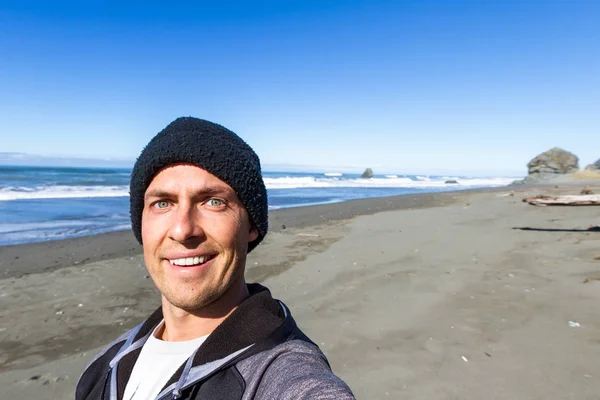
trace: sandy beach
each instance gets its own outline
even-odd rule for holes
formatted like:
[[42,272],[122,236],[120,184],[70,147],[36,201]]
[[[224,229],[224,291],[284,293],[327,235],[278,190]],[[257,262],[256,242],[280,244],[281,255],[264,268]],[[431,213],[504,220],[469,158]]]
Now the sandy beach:
[[[591,206],[571,207],[535,207],[521,201],[524,196],[540,194],[577,194],[589,181],[553,186],[512,186],[506,188],[380,198],[275,211],[270,218],[271,230],[265,241],[248,257],[247,280],[261,282],[290,307],[300,326],[326,353],[334,371],[348,383],[358,399],[598,399],[600,391],[600,321],[597,310],[600,299],[600,232],[588,228],[600,225],[600,208]],[[99,348],[142,320],[159,304],[159,296],[145,270],[140,247],[129,231],[77,239],[0,248],[0,399],[70,399],[81,370]],[[590,187],[600,194],[600,181]]]

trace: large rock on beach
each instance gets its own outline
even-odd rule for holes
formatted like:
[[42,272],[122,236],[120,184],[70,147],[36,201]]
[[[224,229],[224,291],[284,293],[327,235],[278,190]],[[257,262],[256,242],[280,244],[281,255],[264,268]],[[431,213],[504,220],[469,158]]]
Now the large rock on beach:
[[577,156],[565,150],[555,147],[537,156],[528,163],[529,174],[567,174],[575,172],[579,170],[579,160]]
[[361,176],[361,178],[372,178],[373,176],[373,172],[371,168],[366,168],[366,169]]
[[598,172],[600,172],[600,160],[599,158],[596,162],[591,164],[587,165],[585,169],[588,170]]
[[527,165],[529,175],[524,179],[523,183],[537,183],[555,180],[579,171],[579,160],[576,155],[560,148],[556,147],[540,154],[531,160]]

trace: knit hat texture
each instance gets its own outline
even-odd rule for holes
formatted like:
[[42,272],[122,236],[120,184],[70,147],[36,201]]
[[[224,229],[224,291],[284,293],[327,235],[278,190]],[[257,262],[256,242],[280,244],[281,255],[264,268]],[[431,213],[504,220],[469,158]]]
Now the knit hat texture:
[[205,120],[189,117],[183,117],[175,120],[153,138],[143,150],[137,160],[132,171],[130,187],[130,212],[133,232],[138,242],[142,245],[141,224],[145,192],[155,175],[164,167],[178,163],[191,163],[209,172],[229,185],[235,192],[246,209],[251,221],[259,232],[258,238],[248,244],[248,252],[254,249],[264,238],[268,229],[268,207],[267,192],[262,177],[259,157],[239,136],[222,126]]

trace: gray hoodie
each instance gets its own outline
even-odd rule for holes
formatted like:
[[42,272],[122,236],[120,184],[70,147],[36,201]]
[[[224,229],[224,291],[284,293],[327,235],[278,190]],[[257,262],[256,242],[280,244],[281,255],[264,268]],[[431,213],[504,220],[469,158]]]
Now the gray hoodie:
[[[249,284],[250,295],[207,339],[171,377],[157,398],[161,400],[226,399],[236,400],[265,399],[355,399],[351,391],[345,383],[333,373],[324,354],[297,326],[288,309],[284,304],[272,298],[268,289],[257,284]],[[76,400],[121,400],[128,380],[142,347],[149,336],[162,319],[162,310],[158,309],[148,319],[116,340],[99,353],[86,369],[79,380],[76,391]]]

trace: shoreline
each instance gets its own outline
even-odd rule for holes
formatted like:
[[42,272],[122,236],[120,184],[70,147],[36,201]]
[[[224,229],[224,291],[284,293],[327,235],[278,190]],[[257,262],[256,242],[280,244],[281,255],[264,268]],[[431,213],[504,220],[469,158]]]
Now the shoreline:
[[[142,248],[135,238],[130,229],[73,238],[0,246],[0,278],[15,278],[37,273],[49,272],[70,266],[80,266],[89,263],[124,257],[133,257],[142,254]],[[384,211],[430,207],[446,204],[458,196],[481,192],[491,192],[512,190],[512,186],[456,190],[441,192],[433,192],[361,199],[325,204],[276,209],[269,212],[269,234],[291,228],[299,229],[330,221],[346,220],[357,216],[368,215]]]
[[[357,398],[568,398],[593,398],[600,390],[600,380],[592,379],[600,368],[600,326],[594,310],[600,300],[597,233],[586,229],[598,221],[595,207],[534,207],[521,201],[525,195],[570,193],[581,191],[581,181],[569,185],[519,186],[371,199],[272,212],[270,234],[247,258],[246,281],[262,283],[289,306],[301,329],[323,349],[334,371],[349,384]],[[84,238],[101,259],[92,262],[91,256],[77,264],[59,263],[41,271],[27,263],[46,264],[51,253],[23,245],[15,266],[31,267],[32,273],[0,278],[0,294],[4,306],[0,311],[0,385],[6,398],[71,399],[77,378],[98,349],[138,323],[160,305],[160,296],[144,268],[141,247],[134,255],[107,256],[100,245],[120,245],[121,235]],[[58,241],[55,251],[86,256],[83,243],[72,249],[72,242]],[[600,193],[600,181],[592,189]],[[581,324],[571,328],[569,321]]]
[[[435,192],[357,199],[334,203],[276,209],[269,212],[269,235],[291,227],[299,229],[316,225],[326,222],[348,220],[357,216],[368,215],[386,211],[433,207],[448,204],[460,196],[464,197],[476,193],[535,190],[550,190],[558,188],[572,188],[598,184],[597,180],[570,180],[557,182],[511,185],[496,187],[450,190],[442,192]],[[49,272],[70,266],[84,265],[90,263],[124,257],[133,257],[142,254],[142,248],[133,235],[130,229],[65,239],[0,246],[0,278],[16,278],[31,274]]]

